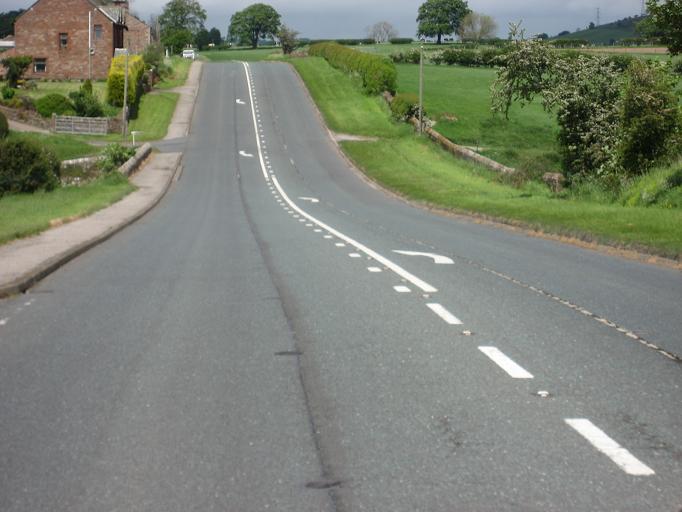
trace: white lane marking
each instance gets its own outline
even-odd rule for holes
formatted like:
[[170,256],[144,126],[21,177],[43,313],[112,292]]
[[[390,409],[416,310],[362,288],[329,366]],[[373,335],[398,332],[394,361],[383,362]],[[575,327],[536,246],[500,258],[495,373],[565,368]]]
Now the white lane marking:
[[301,200],[306,201],[313,203],[313,204],[318,203],[319,203],[319,199],[311,197],[307,197],[303,196],[298,198]]
[[455,316],[447,310],[440,304],[436,303],[430,303],[426,305],[443,320],[450,325],[462,325],[462,322]]
[[4,326],[8,323],[9,319],[10,318],[2,318],[4,319],[0,319],[0,326]]
[[238,105],[246,105],[246,104],[243,100],[239,99],[237,99],[236,102]]
[[253,158],[254,155],[246,152],[244,151],[239,151],[240,156],[248,158]]
[[350,253],[349,256],[351,258],[361,258],[361,255],[357,253]]
[[346,244],[341,242],[335,244],[336,247],[346,247]]
[[453,265],[454,261],[448,257],[432,253],[421,252],[409,251],[397,250],[392,251],[398,254],[409,256],[414,256],[427,257],[433,259],[435,264],[444,265]]
[[325,235],[324,238],[327,239],[331,239],[334,238],[330,235]]
[[396,292],[401,293],[410,293],[411,291],[409,287],[400,285],[399,286],[395,286],[393,287]]
[[[260,162],[262,171],[266,182],[269,182],[270,180],[264,164],[260,139],[257,128],[257,124],[255,107],[254,102],[252,88],[253,90],[253,85],[249,90],[249,97],[251,105],[252,114],[253,120],[254,130]],[[244,64],[243,62],[248,82],[251,83],[250,70],[245,62]]]
[[[283,199],[295,210],[307,219],[338,238],[353,246],[358,250],[394,272],[400,277],[410,282],[425,293],[434,293],[438,291],[437,289],[371,249],[331,227],[299,208],[289,197],[279,183],[277,179],[274,175],[270,178],[267,173],[262,155],[262,151],[253,104],[253,95],[250,91],[250,97],[252,108],[255,133],[257,141],[257,146],[262,170],[266,181],[272,180]],[[248,82],[252,84],[250,75],[249,74],[250,68],[248,63],[242,62]]]
[[565,422],[574,429],[586,439],[599,451],[606,455],[616,464],[628,474],[636,476],[648,476],[656,474],[653,470],[641,462],[628,451],[607,435],[602,430],[597,427],[588,419],[565,419]]
[[486,346],[479,346],[479,350],[487,356],[508,374],[513,378],[518,379],[534,379],[533,375],[527,371],[498,349],[496,347]]
[[383,271],[378,267],[368,267],[368,271],[372,273],[379,273]]
[[322,230],[318,228],[313,230],[315,231],[313,232],[317,233],[321,233],[322,231]]

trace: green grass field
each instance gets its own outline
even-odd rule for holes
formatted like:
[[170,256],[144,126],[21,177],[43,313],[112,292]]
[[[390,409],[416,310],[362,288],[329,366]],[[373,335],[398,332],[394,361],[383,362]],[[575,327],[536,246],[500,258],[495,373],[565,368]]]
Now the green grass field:
[[93,155],[99,152],[101,149],[91,145],[80,138],[67,135],[51,134],[44,134],[28,132],[21,132],[11,131],[8,138],[11,140],[29,140],[37,142],[40,145],[52,150],[60,160],[66,160],[84,157]]
[[455,211],[475,212],[507,222],[518,223],[534,229],[627,247],[632,247],[675,258],[682,258],[682,210],[656,207],[627,207],[598,200],[580,200],[574,195],[553,196],[547,187],[536,182],[527,182],[519,187],[507,185],[493,172],[453,157],[430,142],[420,138],[404,125],[391,121],[387,110],[378,99],[365,96],[347,76],[329,66],[322,58],[291,59],[308,86],[315,101],[333,130],[346,133],[380,137],[376,142],[343,142],[342,146],[352,160],[376,181],[408,198]]
[[[55,82],[47,81],[34,81],[37,87],[31,90],[25,89],[21,89],[19,94],[27,96],[36,99],[51,93],[56,93],[67,97],[70,92],[78,91],[82,85],[82,81],[59,81]],[[106,95],[106,81],[92,81],[93,93],[103,102]]]
[[[490,87],[496,76],[495,69],[426,65],[424,69],[424,104],[427,115],[436,121],[435,130],[456,143],[464,146],[468,146],[484,155],[511,167],[524,169],[536,173],[558,170],[560,165],[556,140],[557,126],[553,116],[545,112],[537,102],[521,109],[517,104],[512,108],[508,121],[502,116],[493,116],[490,109]],[[398,73],[398,91],[418,94],[419,88],[419,66],[410,64],[397,65]]]
[[231,61],[257,61],[277,59],[282,57],[281,49],[268,47],[270,48],[261,48],[255,49],[239,48],[227,50],[217,50],[202,52],[201,56],[212,62]]
[[124,176],[116,172],[81,187],[64,187],[51,192],[38,192],[34,194],[21,194],[5,196],[0,199],[0,244],[9,242],[14,239],[33,235],[50,228],[50,221],[89,215],[121,199],[135,189]]

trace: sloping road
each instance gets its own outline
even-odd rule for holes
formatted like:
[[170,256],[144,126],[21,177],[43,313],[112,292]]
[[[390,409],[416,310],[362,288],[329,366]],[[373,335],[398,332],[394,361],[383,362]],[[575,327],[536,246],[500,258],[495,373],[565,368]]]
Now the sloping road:
[[682,277],[679,272],[648,266],[457,219],[439,217],[400,202],[371,187],[349,169],[329,139],[294,72],[285,64],[207,64],[180,180],[159,207],[135,225],[63,268],[24,296],[0,302],[0,510],[245,511],[249,510],[344,511],[678,511],[682,506],[682,367]]

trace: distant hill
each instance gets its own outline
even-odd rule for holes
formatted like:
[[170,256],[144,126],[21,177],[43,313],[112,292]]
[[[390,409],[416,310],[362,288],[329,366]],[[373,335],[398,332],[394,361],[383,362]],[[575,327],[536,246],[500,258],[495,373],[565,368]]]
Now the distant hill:
[[635,38],[640,36],[636,31],[636,25],[647,16],[633,16],[610,23],[601,25],[594,28],[574,32],[553,37],[552,39],[583,39],[595,44],[604,45],[613,44],[627,38]]

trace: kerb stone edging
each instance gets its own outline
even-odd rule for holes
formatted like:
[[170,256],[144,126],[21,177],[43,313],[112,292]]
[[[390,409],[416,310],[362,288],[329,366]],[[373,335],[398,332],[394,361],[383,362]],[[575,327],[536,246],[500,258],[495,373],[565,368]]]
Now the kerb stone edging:
[[140,166],[143,161],[151,154],[152,148],[149,143],[145,143],[138,149],[133,157],[132,157],[121,166],[119,167],[118,172],[128,177],[134,173]]

